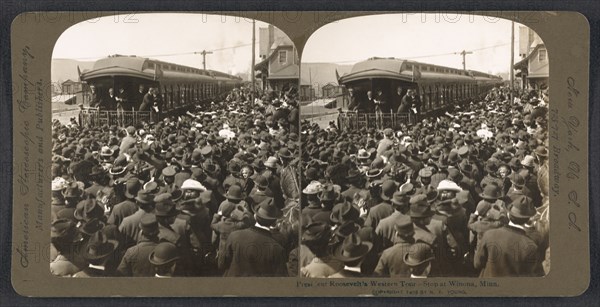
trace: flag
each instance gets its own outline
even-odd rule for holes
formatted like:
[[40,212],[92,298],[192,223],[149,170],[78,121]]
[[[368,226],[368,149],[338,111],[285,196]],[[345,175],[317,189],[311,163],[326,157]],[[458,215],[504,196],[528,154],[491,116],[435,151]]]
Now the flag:
[[161,65],[155,64],[154,77],[154,82],[163,76],[163,72],[160,66]]
[[336,78],[338,82],[339,85],[339,81],[340,77],[338,72],[336,68],[335,70]]
[[81,71],[79,66],[77,64],[78,77],[78,81],[81,82]]
[[413,73],[412,80],[412,81],[416,81],[421,78],[421,73],[417,65],[413,65],[412,68],[413,66],[412,75]]

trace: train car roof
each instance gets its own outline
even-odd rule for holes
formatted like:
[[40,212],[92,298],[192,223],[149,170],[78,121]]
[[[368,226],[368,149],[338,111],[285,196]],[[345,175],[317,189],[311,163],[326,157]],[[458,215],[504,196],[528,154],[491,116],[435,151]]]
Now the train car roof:
[[412,65],[426,66],[441,70],[455,71],[461,73],[448,73],[437,71],[426,71],[420,70],[420,80],[435,81],[476,81],[469,73],[459,69],[424,63],[406,60],[391,58],[372,58],[367,60],[356,63],[352,68],[350,73],[340,77],[339,84],[355,81],[374,78],[393,79],[404,81],[413,82],[413,74]]
[[[123,76],[139,78],[149,80],[154,80],[157,65],[174,67],[177,69],[161,69],[163,76],[158,78],[167,81],[202,81],[237,80],[237,77],[222,72],[198,69],[182,65],[141,57],[116,55],[100,59],[95,62],[93,69],[81,74],[81,79],[85,81],[101,77]],[[181,71],[176,68],[182,68],[202,72],[198,73],[193,71]]]

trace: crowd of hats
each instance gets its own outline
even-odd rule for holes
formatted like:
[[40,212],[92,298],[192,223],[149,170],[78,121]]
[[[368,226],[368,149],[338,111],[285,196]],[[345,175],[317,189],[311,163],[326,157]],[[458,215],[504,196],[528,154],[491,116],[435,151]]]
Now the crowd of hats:
[[[432,262],[433,270],[428,274],[442,276],[475,276],[478,272],[473,267],[472,258],[477,246],[477,240],[486,229],[504,227],[514,220],[524,223],[528,233],[536,233],[539,252],[544,255],[548,246],[547,233],[538,232],[540,223],[547,223],[548,195],[547,159],[548,153],[547,104],[537,98],[535,92],[519,92],[521,98],[509,104],[506,88],[495,88],[481,101],[453,107],[439,116],[421,116],[416,124],[395,130],[367,128],[353,130],[336,127],[330,124],[326,129],[305,120],[301,125],[303,170],[302,183],[303,192],[302,213],[303,235],[300,263],[303,275],[310,277],[329,277],[326,272],[339,274],[350,267],[359,267],[361,276],[410,276],[410,270],[390,269],[389,263],[396,261],[396,266],[416,267],[425,262]],[[407,248],[401,249],[395,244],[405,244]],[[441,234],[452,234],[452,240]],[[422,229],[430,233],[424,236]]]
[[[108,276],[128,275],[118,269],[127,250],[136,246],[141,238],[158,238],[156,247],[146,259],[156,266],[179,261],[178,274],[190,276],[205,276],[222,274],[222,270],[216,267],[220,235],[211,231],[211,225],[225,220],[237,222],[240,228],[252,227],[256,222],[263,221],[282,237],[278,224],[269,223],[282,218],[282,210],[290,210],[297,195],[291,195],[282,185],[286,183],[281,178],[286,166],[298,163],[298,125],[296,100],[289,95],[278,97],[269,93],[253,104],[250,100],[250,88],[233,89],[224,101],[203,105],[178,116],[166,116],[158,122],[146,122],[127,127],[108,126],[84,127],[71,123],[66,126],[54,120],[52,132],[52,215],[51,234],[52,238],[51,267],[54,275],[71,276],[92,266],[103,266]],[[298,237],[297,226],[288,228],[282,245],[293,246]],[[257,190],[270,192],[258,204],[253,197]],[[137,219],[134,225],[130,225],[131,218]]]

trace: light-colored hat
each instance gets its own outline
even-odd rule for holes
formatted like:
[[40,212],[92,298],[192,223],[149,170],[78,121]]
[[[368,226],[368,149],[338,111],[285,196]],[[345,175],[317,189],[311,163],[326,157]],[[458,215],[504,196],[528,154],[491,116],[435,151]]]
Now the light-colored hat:
[[462,191],[462,187],[461,189],[455,182],[448,180],[442,180],[438,185],[437,190],[440,191],[453,191],[458,192]]
[[316,194],[320,193],[323,189],[323,188],[322,184],[318,181],[312,181],[306,186],[308,187],[304,188],[302,192],[305,194]]
[[526,155],[521,162],[521,165],[528,167],[533,167],[534,165],[534,157],[530,155]]
[[181,187],[181,190],[191,190],[206,191],[206,187],[205,187],[199,182],[193,179],[188,179],[184,181]]
[[278,161],[276,157],[272,156],[270,156],[264,164],[266,167],[275,168],[277,164]]
[[68,184],[68,183],[64,178],[60,177],[56,177],[56,178],[52,180],[52,191],[60,191],[66,188]]

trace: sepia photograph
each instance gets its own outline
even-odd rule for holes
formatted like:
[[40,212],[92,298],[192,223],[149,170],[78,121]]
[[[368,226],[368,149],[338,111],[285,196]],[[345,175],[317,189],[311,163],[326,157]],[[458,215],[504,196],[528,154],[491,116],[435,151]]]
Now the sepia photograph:
[[58,38],[52,54],[52,112],[51,219],[47,223],[51,238],[49,267],[52,275],[66,277],[278,277],[298,276],[299,200],[300,196],[299,163],[299,57],[295,46],[288,36],[273,25],[252,19],[222,15],[179,13],[140,13],[93,18],[73,25]]
[[502,18],[469,14],[401,13],[348,18],[325,25],[311,35],[302,52],[300,83],[301,155],[301,225],[299,265],[302,277],[323,278],[384,277],[395,278],[466,277],[481,278],[508,277],[543,277],[550,271],[548,137],[549,79],[549,54],[540,36],[527,26]]

